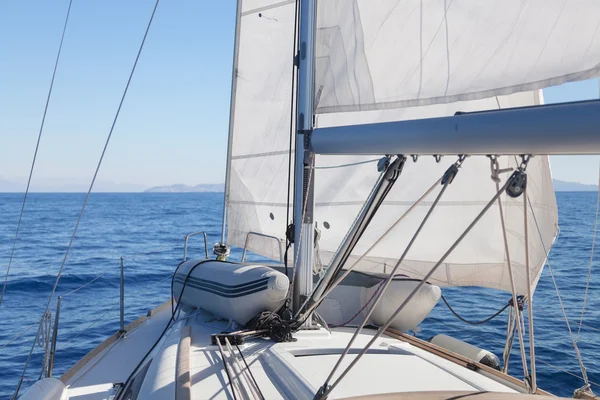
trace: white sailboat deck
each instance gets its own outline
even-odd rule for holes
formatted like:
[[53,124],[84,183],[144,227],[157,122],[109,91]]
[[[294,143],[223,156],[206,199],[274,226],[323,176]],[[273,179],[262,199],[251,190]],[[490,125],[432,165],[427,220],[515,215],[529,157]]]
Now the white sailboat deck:
[[[523,392],[519,387],[470,369],[406,342],[387,336],[381,337],[334,390],[328,398],[338,398],[389,393],[430,392],[495,392],[514,393]],[[151,356],[152,360],[139,393],[138,399],[233,399],[230,382],[226,372],[219,347],[211,344],[210,334],[223,332],[228,327],[224,321],[218,321],[208,314],[201,313],[179,319],[165,335]],[[261,392],[265,399],[311,399],[325,380],[349,340],[353,331],[350,327],[330,330],[302,331],[295,334],[296,342],[277,343],[261,338],[249,340],[240,347]],[[116,392],[112,384],[125,382],[131,372],[159,336],[170,317],[170,308],[164,307],[128,333],[126,337],[118,339],[90,358],[81,362],[63,376],[62,380],[68,387],[68,399],[88,400],[107,399]],[[373,332],[368,330],[357,338],[341,369],[349,364],[372,336]],[[249,384],[241,375],[232,374],[233,384],[245,391]],[[226,349],[225,354],[230,368],[236,368]],[[189,333],[190,340],[182,340]]]

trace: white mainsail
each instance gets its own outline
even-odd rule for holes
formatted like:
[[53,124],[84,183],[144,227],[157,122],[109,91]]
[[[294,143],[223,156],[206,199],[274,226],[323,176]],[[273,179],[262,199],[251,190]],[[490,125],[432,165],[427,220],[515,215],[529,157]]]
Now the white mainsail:
[[[475,1],[320,0],[318,4],[315,87],[316,127],[337,126],[453,115],[457,111],[475,111],[540,104],[539,88],[598,75],[600,52],[600,6],[589,2],[486,2],[485,6]],[[292,56],[295,1],[242,1],[234,122],[231,135],[230,179],[226,204],[228,212],[228,244],[243,247],[249,231],[285,239],[289,151]],[[487,157],[469,157],[400,268],[404,274],[422,277],[457,238],[496,191]],[[322,233],[319,244],[322,261],[327,263],[347,231],[378,175],[373,164],[315,170],[315,220]],[[510,290],[499,212],[495,204],[432,278],[439,285],[473,285]],[[529,215],[531,286],[535,286],[557,231],[557,212],[547,156],[536,156],[528,163],[528,194],[535,217]],[[408,166],[352,254],[356,260],[442,175],[453,159],[446,157],[437,165],[430,156]],[[425,214],[436,190],[408,216],[357,265],[358,270],[382,272],[394,264]],[[519,294],[526,292],[523,232],[523,199],[502,198],[509,248]],[[267,238],[252,236],[247,249],[278,260],[281,244]],[[376,157],[317,156],[316,166],[348,164]],[[515,157],[500,157],[500,168],[516,167]]]
[[319,0],[318,5],[317,64],[315,91],[316,114],[398,108],[479,99],[532,90],[597,76],[600,71],[600,3],[592,0],[573,1],[555,0],[518,1],[514,0],[408,0]]

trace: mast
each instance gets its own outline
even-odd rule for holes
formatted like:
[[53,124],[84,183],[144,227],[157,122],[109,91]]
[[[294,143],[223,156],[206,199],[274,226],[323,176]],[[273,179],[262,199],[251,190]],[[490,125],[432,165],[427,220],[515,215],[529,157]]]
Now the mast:
[[[314,193],[314,172],[312,168],[314,161],[314,154],[308,151],[308,146],[313,127],[314,55],[314,48],[316,25],[316,0],[300,0],[299,32],[297,120],[297,127],[295,147],[295,177],[294,200],[294,259],[295,277],[293,291],[293,308],[296,312],[304,298],[312,291],[313,282],[312,267],[314,232],[313,223]],[[310,317],[306,322],[310,326]]]
[[220,245],[225,245],[225,233],[227,221],[227,207],[229,200],[230,171],[231,167],[232,146],[234,127],[235,109],[235,105],[237,85],[237,72],[238,64],[239,42],[241,19],[242,0],[237,0],[234,43],[234,50],[232,64],[232,74],[231,85],[230,104],[229,127],[226,166],[226,171],[224,193],[223,213],[221,239]]

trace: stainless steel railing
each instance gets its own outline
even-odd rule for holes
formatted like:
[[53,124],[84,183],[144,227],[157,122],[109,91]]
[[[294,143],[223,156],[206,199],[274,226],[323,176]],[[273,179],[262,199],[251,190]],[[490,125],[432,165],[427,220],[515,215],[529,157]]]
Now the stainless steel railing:
[[183,261],[187,261],[187,252],[188,242],[189,238],[198,235],[202,234],[204,238],[205,254],[205,258],[208,259],[209,257],[208,252],[207,235],[205,231],[199,231],[197,232],[191,233],[185,236],[184,248]]
[[244,246],[242,255],[241,262],[244,262],[246,258],[247,247],[248,247],[250,237],[252,236],[256,236],[263,237],[276,241],[279,250],[280,262],[282,265],[284,262],[283,255],[283,251],[281,245],[281,241],[278,237],[250,231],[252,232],[247,233]]

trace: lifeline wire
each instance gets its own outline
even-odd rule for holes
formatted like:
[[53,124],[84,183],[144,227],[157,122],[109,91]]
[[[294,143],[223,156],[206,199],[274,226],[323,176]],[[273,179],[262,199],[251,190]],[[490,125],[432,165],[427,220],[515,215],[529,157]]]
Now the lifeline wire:
[[[109,143],[111,138],[123,104],[129,87],[142,51],[157,8],[160,0],[156,0],[154,7],[147,26],[141,43],[134,63],[122,96],[114,118],[101,155],[96,168],[82,207],[80,212],[68,246],[63,259],[54,285],[50,295],[45,309],[44,314],[48,311],[50,304],[58,286],[68,255],[76,235],[78,227],[80,223],[100,168]],[[30,358],[29,356],[21,375],[19,383],[15,392],[14,398],[16,398],[24,377]],[[35,342],[30,351],[30,356],[34,349]]]
[[38,151],[44,126],[47,113],[52,92],[55,78],[63,44],[70,13],[72,2],[72,0],[70,0],[64,24],[60,42],[49,89],[41,122],[36,145],[27,183],[26,189],[21,206],[21,208],[11,252],[0,298],[0,306],[1,306],[5,292],[8,278],[13,259],[15,249],[20,229],[25,206],[28,195]]

